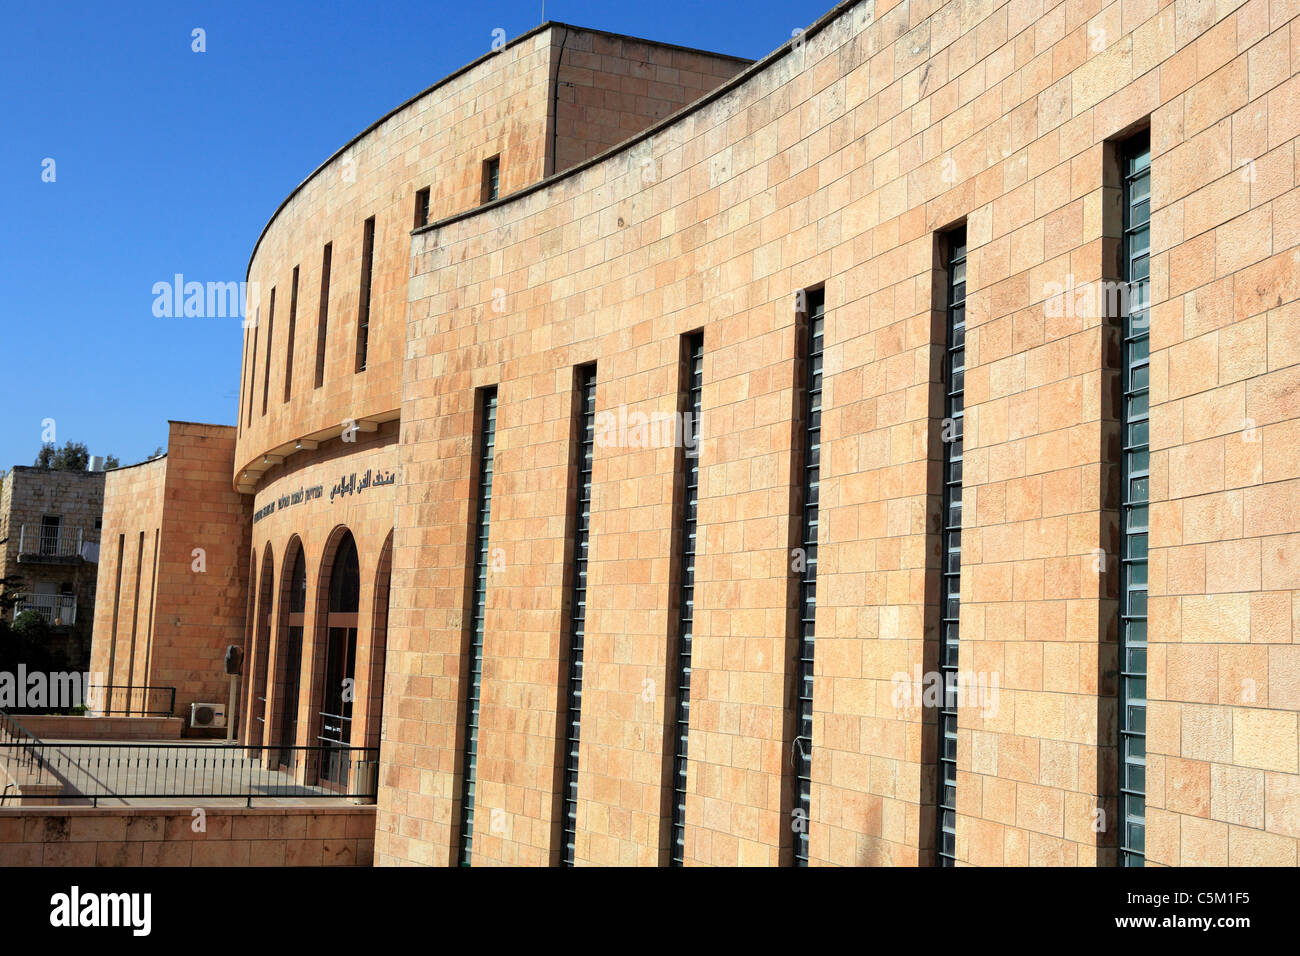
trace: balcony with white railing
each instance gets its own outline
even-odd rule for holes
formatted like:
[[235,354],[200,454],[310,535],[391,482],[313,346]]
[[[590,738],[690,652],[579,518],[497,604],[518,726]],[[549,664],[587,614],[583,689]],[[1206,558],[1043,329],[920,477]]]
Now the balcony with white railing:
[[29,610],[36,611],[51,626],[73,626],[76,621],[77,604],[75,594],[24,594],[18,598],[13,611],[15,620],[19,614]]
[[86,529],[47,525],[24,525],[19,528],[18,563],[68,564],[83,561],[97,562],[98,542],[86,540]]

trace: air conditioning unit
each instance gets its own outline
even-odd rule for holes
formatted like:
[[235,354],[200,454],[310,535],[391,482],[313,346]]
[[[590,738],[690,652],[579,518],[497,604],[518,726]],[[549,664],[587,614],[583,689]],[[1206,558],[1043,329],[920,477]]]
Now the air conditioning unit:
[[208,703],[196,702],[191,704],[191,716],[190,720],[192,728],[226,728],[226,705],[218,703]]

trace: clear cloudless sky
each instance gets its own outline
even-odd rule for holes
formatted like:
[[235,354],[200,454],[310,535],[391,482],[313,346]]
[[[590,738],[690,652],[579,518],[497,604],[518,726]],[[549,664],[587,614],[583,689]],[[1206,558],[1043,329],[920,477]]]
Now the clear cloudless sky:
[[[285,196],[335,150],[396,105],[489,50],[496,27],[512,38],[543,22],[542,0],[498,2],[289,0],[9,2],[0,7],[0,396],[0,469],[32,462],[41,444],[44,419],[54,419],[56,442],[83,441],[93,454],[116,454],[124,465],[140,461],[166,442],[168,419],[234,424],[242,338],[238,319],[154,318],[152,286],[177,274],[199,281],[243,281],[252,248],[263,226]],[[831,9],[833,0],[547,0],[546,19],[758,59]],[[206,53],[191,51],[193,28],[206,30]],[[55,182],[42,182],[43,160],[54,159]]]

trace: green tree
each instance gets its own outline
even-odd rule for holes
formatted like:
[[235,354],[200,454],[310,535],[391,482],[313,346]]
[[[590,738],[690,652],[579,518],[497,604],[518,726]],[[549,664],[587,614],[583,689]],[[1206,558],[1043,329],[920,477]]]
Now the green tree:
[[116,469],[120,467],[120,463],[118,457],[114,455],[107,455],[105,458],[104,466],[106,470]]
[[36,467],[54,470],[85,471],[89,461],[89,453],[85,443],[68,441],[60,450],[52,443],[43,443],[34,463]]

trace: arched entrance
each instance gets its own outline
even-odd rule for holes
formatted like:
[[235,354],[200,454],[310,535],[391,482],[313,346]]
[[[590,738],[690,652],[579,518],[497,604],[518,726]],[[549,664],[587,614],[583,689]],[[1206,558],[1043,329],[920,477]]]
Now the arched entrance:
[[272,601],[274,575],[272,550],[268,544],[265,553],[257,590],[257,601],[253,613],[253,651],[251,665],[250,695],[251,699],[248,712],[253,717],[248,728],[249,744],[260,747],[266,735],[266,685],[272,626]]
[[356,691],[355,681],[360,580],[359,562],[355,542],[350,532],[345,531],[338,544],[329,573],[327,613],[325,617],[324,667],[319,704],[318,741],[325,749],[321,754],[320,779],[346,786],[350,761],[346,752],[351,745],[353,708]]
[[278,678],[275,698],[279,701],[277,723],[279,752],[272,762],[291,769],[295,764],[293,755],[297,737],[297,732],[303,636],[306,599],[306,565],[301,544],[295,541],[285,565],[290,569],[284,577],[285,588],[281,601],[280,630],[276,667]]
[[373,625],[371,630],[366,711],[365,716],[364,737],[359,738],[359,744],[368,748],[378,748],[380,744],[382,718],[387,635],[391,586],[393,535],[390,531],[381,550],[376,574],[373,604]]

